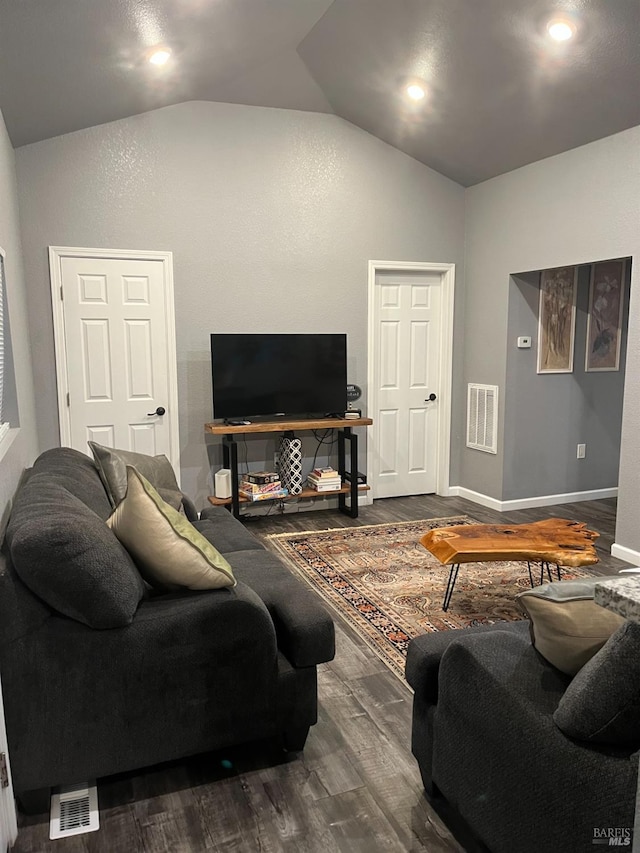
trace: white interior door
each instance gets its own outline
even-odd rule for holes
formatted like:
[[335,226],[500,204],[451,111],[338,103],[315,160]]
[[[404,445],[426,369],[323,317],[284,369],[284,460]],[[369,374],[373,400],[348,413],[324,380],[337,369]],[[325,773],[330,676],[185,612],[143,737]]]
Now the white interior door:
[[434,493],[437,489],[439,442],[439,407],[442,394],[441,357],[442,275],[438,272],[377,272],[373,297],[373,397],[375,401],[374,422],[374,498]]
[[0,768],[4,772],[0,772],[0,851],[6,851],[12,847],[17,837],[17,820],[14,802],[14,796],[9,764],[2,695],[0,689]]
[[89,439],[104,445],[152,455],[163,453],[178,467],[178,427],[176,367],[171,254],[133,253],[52,248],[50,252],[52,287],[56,319],[56,355],[62,444],[87,452]]

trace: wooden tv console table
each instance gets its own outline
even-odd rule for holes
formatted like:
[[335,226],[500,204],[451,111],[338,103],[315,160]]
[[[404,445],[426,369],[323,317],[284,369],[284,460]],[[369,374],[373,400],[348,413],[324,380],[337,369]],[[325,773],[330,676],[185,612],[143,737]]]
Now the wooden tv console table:
[[[223,436],[223,465],[231,470],[232,497],[227,499],[208,497],[210,504],[227,506],[231,509],[235,517],[240,518],[240,505],[249,501],[241,496],[238,489],[239,480],[237,444],[236,437],[248,434],[281,433],[293,435],[295,431],[308,431],[324,429],[338,429],[338,470],[345,484],[342,488],[333,492],[320,492],[306,487],[300,494],[275,499],[288,500],[296,498],[317,498],[338,495],[339,510],[355,519],[358,514],[358,493],[369,489],[369,485],[359,485],[357,479],[357,435],[351,431],[353,427],[368,426],[373,423],[372,419],[361,417],[356,419],[332,418],[266,421],[237,425],[222,423],[205,423],[205,433]],[[349,443],[349,466],[347,469],[347,460],[346,447]],[[350,497],[350,506],[346,505],[346,497]]]

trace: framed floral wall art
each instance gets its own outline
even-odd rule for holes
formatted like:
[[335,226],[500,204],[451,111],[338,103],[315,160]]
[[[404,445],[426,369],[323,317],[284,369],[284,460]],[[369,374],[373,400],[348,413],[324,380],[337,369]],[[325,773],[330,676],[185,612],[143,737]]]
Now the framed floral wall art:
[[577,282],[577,267],[571,266],[542,271],[540,282],[540,294],[538,328],[538,373],[569,373],[573,371]]
[[591,272],[587,329],[585,370],[589,372],[602,371],[619,371],[623,304],[624,300],[625,260],[615,260],[592,264]]

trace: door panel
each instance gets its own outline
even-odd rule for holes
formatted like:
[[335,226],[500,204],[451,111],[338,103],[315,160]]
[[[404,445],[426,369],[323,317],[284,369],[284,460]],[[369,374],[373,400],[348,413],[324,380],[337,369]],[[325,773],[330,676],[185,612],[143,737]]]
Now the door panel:
[[84,395],[83,402],[88,403],[98,401],[113,401],[112,386],[109,324],[108,320],[90,320],[82,319],[81,324],[81,342],[82,350],[81,357],[84,379]]
[[107,447],[115,447],[115,435],[113,426],[95,426],[87,428],[87,441],[93,441]]
[[399,360],[398,323],[385,321],[381,323],[380,332],[380,386],[385,390],[397,390],[398,386]]
[[390,477],[396,478],[398,472],[396,465],[396,461],[398,453],[398,411],[393,409],[388,410],[380,410],[377,419],[379,426],[379,455],[380,459],[379,478]]
[[412,390],[424,391],[428,391],[429,365],[429,336],[430,328],[428,322],[418,321],[412,321],[410,325],[411,335],[409,368],[411,373],[410,380],[410,386]]
[[417,473],[424,474],[428,472],[425,467],[426,459],[425,449],[427,442],[427,438],[428,434],[426,413],[424,408],[412,409],[409,412],[409,439],[408,446],[409,450],[408,469],[409,473]]
[[128,385],[128,401],[139,400],[151,401],[154,397],[153,371],[152,366],[151,329],[149,320],[127,320],[125,324],[125,338],[126,350],[125,357]]
[[158,451],[156,441],[157,431],[154,425],[150,424],[131,424],[129,427],[129,447],[132,451],[149,455],[155,455],[163,451]]

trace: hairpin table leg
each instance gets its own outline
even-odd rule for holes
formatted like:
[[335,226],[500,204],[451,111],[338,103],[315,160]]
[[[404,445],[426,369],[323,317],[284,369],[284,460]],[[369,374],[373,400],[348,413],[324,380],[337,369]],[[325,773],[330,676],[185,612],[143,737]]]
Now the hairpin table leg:
[[548,561],[541,561],[540,564],[541,571],[540,580],[540,584],[543,584],[545,575],[546,571],[549,582],[553,582],[553,578],[551,573],[550,564]]
[[446,612],[449,606],[455,585],[460,565],[459,563],[451,565],[451,566],[443,603],[443,611]]

